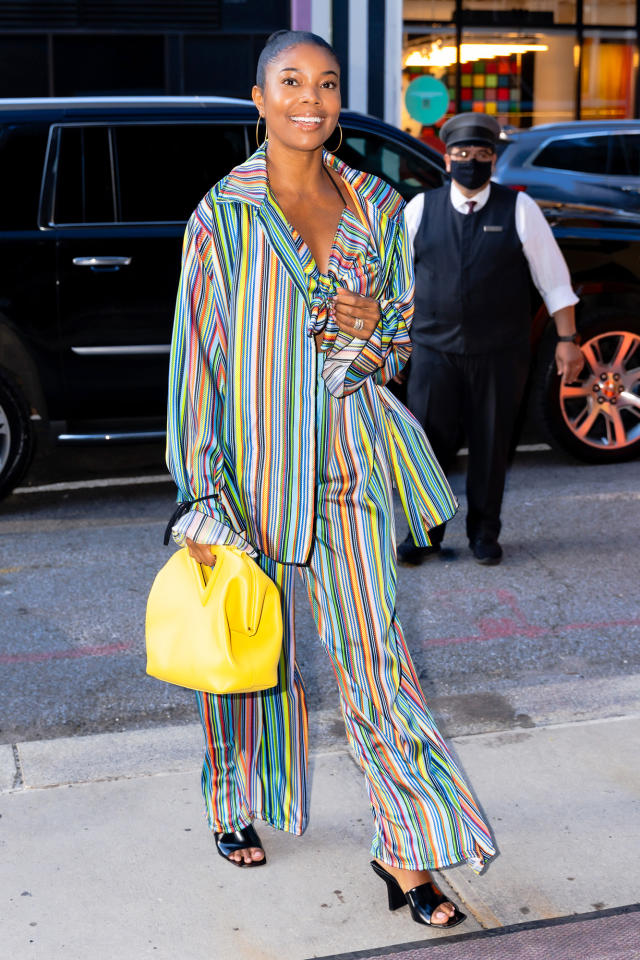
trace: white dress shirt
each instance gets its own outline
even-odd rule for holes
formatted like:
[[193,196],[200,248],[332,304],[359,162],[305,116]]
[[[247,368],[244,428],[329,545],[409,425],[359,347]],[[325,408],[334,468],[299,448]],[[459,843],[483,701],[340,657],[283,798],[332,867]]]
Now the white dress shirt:
[[[517,194],[515,214],[515,226],[522,245],[524,255],[527,260],[533,281],[541,296],[550,315],[565,307],[579,302],[572,288],[568,268],[550,227],[537,203],[527,194],[521,191]],[[468,199],[475,201],[474,214],[482,209],[489,199],[491,183],[470,198],[465,197],[452,181],[450,192],[452,206],[461,214],[469,214]],[[424,206],[424,193],[420,193],[409,202],[405,209],[405,217],[412,246],[422,218]]]

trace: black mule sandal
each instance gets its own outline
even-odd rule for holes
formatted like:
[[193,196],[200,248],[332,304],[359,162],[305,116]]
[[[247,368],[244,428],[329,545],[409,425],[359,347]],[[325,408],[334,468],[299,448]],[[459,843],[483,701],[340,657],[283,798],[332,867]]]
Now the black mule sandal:
[[460,912],[454,903],[454,914],[444,923],[433,923],[431,918],[435,910],[442,904],[451,902],[430,880],[404,893],[394,877],[375,861],[371,861],[371,866],[374,872],[385,881],[387,887],[389,910],[393,911],[408,904],[413,920],[418,923],[445,929],[453,927],[461,923],[466,919],[466,915]]
[[266,855],[260,860],[247,862],[243,859],[238,861],[232,858],[230,854],[249,848],[259,848],[264,851],[261,841],[252,825],[251,825],[231,833],[222,833],[214,832],[214,840],[219,854],[227,861],[238,867],[258,867],[266,864]]

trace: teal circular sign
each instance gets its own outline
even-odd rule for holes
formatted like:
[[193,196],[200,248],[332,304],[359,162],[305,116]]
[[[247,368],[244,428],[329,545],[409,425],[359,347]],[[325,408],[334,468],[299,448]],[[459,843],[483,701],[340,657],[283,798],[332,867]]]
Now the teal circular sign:
[[449,92],[444,83],[431,75],[423,75],[412,81],[407,88],[405,96],[405,105],[411,117],[415,120],[425,125],[430,125],[435,123],[443,117],[447,111],[449,104]]

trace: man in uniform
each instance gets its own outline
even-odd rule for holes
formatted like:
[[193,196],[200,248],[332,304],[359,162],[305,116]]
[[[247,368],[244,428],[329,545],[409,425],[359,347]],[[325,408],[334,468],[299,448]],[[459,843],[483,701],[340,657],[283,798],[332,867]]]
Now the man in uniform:
[[[565,261],[538,205],[527,195],[491,182],[500,127],[494,117],[475,112],[453,116],[442,127],[446,167],[452,183],[417,196],[406,206],[406,219],[415,254],[416,294],[412,332],[413,348],[407,388],[407,405],[424,427],[443,470],[448,471],[455,457],[462,427],[468,443],[467,496],[467,534],[473,555],[479,563],[491,565],[501,562],[500,515],[510,443],[529,368],[531,307],[529,293],[531,277],[555,322],[558,338],[555,357],[558,373],[569,382],[576,378],[584,364],[576,339],[574,305],[577,301]],[[399,559],[413,564],[439,552],[445,529],[444,525],[431,530],[431,547],[417,547],[409,534],[398,550]]]

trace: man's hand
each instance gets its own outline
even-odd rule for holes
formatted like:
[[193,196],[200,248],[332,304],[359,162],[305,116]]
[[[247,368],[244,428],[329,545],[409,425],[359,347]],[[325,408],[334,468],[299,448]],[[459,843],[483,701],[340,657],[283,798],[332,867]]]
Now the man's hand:
[[564,382],[570,383],[576,380],[584,364],[584,357],[580,349],[576,344],[569,342],[559,342],[556,347],[555,354],[556,365],[558,374],[562,376]]
[[193,559],[202,564],[213,567],[215,565],[216,559],[212,552],[212,545],[198,543],[186,537],[186,544],[190,555]]
[[379,322],[380,316],[380,307],[378,301],[372,298],[353,293],[339,286],[333,300],[332,313],[341,331],[359,339],[368,340],[373,333]]

